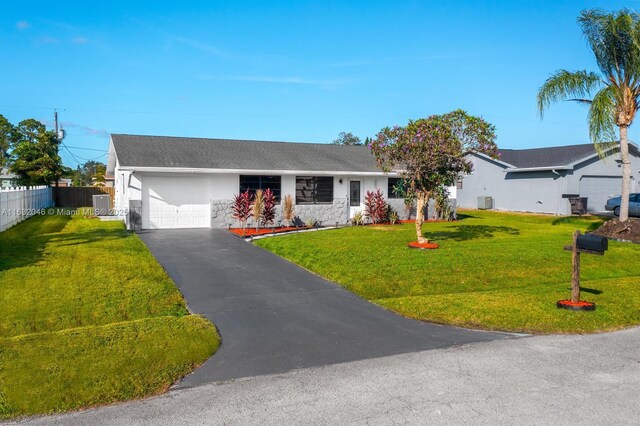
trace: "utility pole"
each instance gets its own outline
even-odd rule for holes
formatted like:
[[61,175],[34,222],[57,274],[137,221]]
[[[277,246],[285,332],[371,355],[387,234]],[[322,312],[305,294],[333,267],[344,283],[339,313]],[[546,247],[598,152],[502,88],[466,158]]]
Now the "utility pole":
[[[55,136],[57,144],[57,148],[59,152],[59,146],[62,141],[64,137],[64,131],[59,131],[58,122],[58,114],[56,109],[54,109],[54,118]],[[59,185],[59,176],[57,180],[56,178],[55,186],[58,187]]]

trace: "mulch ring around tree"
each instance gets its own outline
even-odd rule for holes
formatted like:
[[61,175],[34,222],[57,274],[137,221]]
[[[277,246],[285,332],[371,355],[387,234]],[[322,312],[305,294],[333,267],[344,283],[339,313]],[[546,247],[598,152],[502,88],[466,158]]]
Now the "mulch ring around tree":
[[617,217],[606,222],[600,228],[590,233],[597,235],[619,240],[629,241],[636,243],[640,243],[640,219],[636,218],[630,218],[624,222],[620,222]]
[[430,250],[439,248],[439,245],[435,243],[428,242],[422,243],[416,241],[414,242],[410,242],[408,245],[409,248],[426,250]]
[[578,311],[592,311],[596,309],[596,305],[592,302],[584,301],[573,302],[569,299],[565,299],[557,302],[557,307],[563,309]]
[[245,228],[244,230],[241,228],[230,228],[229,231],[234,234],[241,237],[247,237],[279,233],[291,232],[301,230],[310,229],[310,226],[305,226],[303,227],[285,227],[265,228],[261,228],[256,230],[255,228]]

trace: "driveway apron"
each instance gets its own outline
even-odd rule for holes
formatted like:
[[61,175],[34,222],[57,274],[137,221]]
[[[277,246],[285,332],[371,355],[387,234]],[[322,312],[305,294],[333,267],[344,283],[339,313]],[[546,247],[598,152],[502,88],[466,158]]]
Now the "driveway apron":
[[483,332],[433,324],[407,319],[368,302],[333,283],[321,278],[290,262],[238,238],[223,230],[191,229],[142,231],[138,234],[180,289],[192,312],[204,315],[216,325],[222,337],[222,344],[218,352],[203,365],[175,386],[190,387],[212,382],[268,374],[280,373],[300,368],[325,365],[511,337],[509,334]]

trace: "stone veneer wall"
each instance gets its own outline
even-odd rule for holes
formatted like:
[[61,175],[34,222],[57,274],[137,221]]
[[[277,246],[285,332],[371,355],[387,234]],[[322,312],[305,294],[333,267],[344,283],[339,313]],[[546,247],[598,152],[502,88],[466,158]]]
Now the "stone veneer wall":
[[[388,199],[387,201],[393,210],[397,212],[400,219],[403,220],[407,220],[403,199]],[[435,200],[431,199],[430,198],[427,209],[425,213],[425,219],[436,219]],[[456,199],[449,199],[449,202],[455,210],[456,207]],[[410,219],[415,219],[415,206],[411,212]]]
[[[344,224],[348,222],[348,207],[346,199],[334,199],[333,204],[297,205],[294,206],[295,218],[295,225],[302,225],[306,224],[307,220],[313,219],[321,225],[326,226],[334,225],[335,223]],[[237,227],[239,226],[238,221],[233,218],[233,200],[212,200],[211,205],[211,227],[216,228]],[[282,221],[282,206],[277,204],[274,224],[277,225]],[[246,226],[255,226],[255,222],[250,219]]]

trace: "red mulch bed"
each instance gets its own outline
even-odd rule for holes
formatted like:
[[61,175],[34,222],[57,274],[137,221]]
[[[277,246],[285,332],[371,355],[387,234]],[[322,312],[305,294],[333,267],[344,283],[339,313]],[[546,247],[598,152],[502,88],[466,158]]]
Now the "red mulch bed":
[[416,241],[417,242],[411,242],[407,245],[411,248],[422,249],[435,249],[439,248],[439,245],[435,243],[428,243],[430,242],[424,243],[420,243]]
[[262,235],[287,232],[299,230],[308,229],[312,227],[304,226],[306,227],[288,227],[266,228],[261,228],[257,230],[254,228],[245,228],[243,233],[243,228],[230,228],[229,231],[237,235],[242,237],[246,237]]
[[576,310],[595,310],[595,303],[586,301],[573,302],[569,299],[565,299],[557,302],[557,307],[560,308]]
[[[450,221],[434,219],[427,219],[429,220],[424,220],[423,223],[446,222],[457,222],[457,220]],[[399,220],[398,223],[415,223],[415,219],[413,220]]]
[[606,222],[599,228],[591,233],[595,235],[604,236],[609,238],[618,239],[640,243],[640,219],[636,218],[630,218],[625,222],[620,222],[617,217]]

